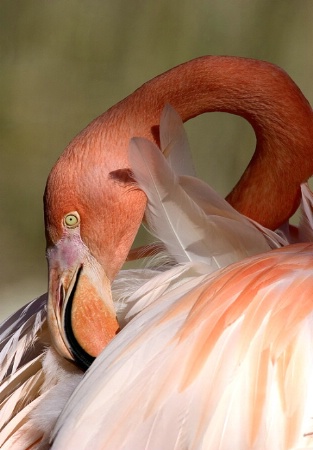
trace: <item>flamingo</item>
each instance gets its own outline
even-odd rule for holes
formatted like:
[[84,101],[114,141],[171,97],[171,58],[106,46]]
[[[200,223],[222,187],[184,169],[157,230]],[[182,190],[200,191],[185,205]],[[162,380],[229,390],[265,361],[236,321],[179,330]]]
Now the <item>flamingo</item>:
[[[257,139],[256,151],[246,171],[227,199],[237,210],[269,228],[275,229],[289,218],[299,204],[300,186],[312,173],[311,153],[313,132],[311,107],[298,88],[284,72],[270,64],[253,60],[224,57],[203,57],[179,66],[145,84],[131,95],[96,119],[70,143],[50,173],[45,192],[45,217],[49,282],[48,321],[54,345],[61,355],[90,363],[90,356],[95,357],[118,332],[119,326],[116,319],[109,286],[123,265],[142,220],[146,204],[145,195],[141,189],[133,189],[127,151],[130,138],[137,136],[158,141],[158,122],[164,103],[171,104],[184,121],[204,112],[213,111],[224,111],[240,115],[247,119],[254,128]],[[289,167],[288,182],[282,183]],[[70,295],[75,286],[75,296]],[[63,324],[67,318],[70,325]]]
[[[110,286],[125,259],[142,218],[146,203],[144,191],[135,187],[126,150],[127,143],[132,136],[141,136],[159,143],[157,117],[165,102],[172,103],[184,120],[206,111],[217,110],[242,115],[253,125],[257,138],[256,152],[239,183],[227,198],[239,210],[268,227],[275,228],[286,221],[299,202],[300,184],[310,176],[312,169],[308,155],[312,146],[312,110],[300,91],[283,71],[267,63],[230,57],[204,57],[177,67],[148,83],[93,122],[66,149],[49,176],[45,196],[45,214],[49,269],[49,286],[48,319],[53,347],[64,357],[73,359],[83,366],[87,366],[114,337],[113,342],[107,348],[81,384],[57,426],[56,448],[71,448],[68,434],[75,412],[72,408],[77,398],[85,392],[96,369],[111,351],[129,332],[135,346],[141,346],[143,339],[135,333],[136,323],[142,319],[147,327],[151,317],[146,311],[154,311],[155,305],[163,304],[161,314],[171,314],[171,308],[166,312],[166,306],[179,310],[179,304],[185,312],[197,307],[197,286],[210,286],[223,275],[207,274],[208,269],[204,262],[193,261],[188,263],[193,276],[184,278],[184,270],[175,268],[177,286],[167,285],[163,299],[174,289],[182,293],[181,278],[188,280],[183,285],[191,299],[185,309],[182,297],[173,299],[173,303],[148,300],[142,313],[135,309],[129,324],[114,338],[120,326],[116,319],[110,290]],[[142,146],[149,146],[148,141],[136,141],[131,142],[135,153]],[[281,182],[288,164],[292,165],[286,186]],[[142,116],[138,119],[142,102],[148,102],[152,108],[142,110]],[[126,448],[139,437],[137,431],[126,443]],[[183,189],[192,199],[195,194],[184,184]],[[141,420],[144,409],[137,408],[135,416]],[[100,436],[97,446],[101,445],[106,437]],[[196,191],[197,203],[204,203]],[[91,404],[85,411],[90,412],[95,405]],[[145,440],[147,430],[139,436]],[[286,124],[294,124],[294,129],[287,128]],[[270,102],[273,97],[278,99],[277,103]],[[157,327],[153,337],[159,336]],[[104,241],[102,230],[107,230]],[[206,295],[204,302],[211,304]],[[255,442],[253,435],[248,444]],[[117,385],[122,380],[117,377]],[[158,431],[160,423],[156,422]]]

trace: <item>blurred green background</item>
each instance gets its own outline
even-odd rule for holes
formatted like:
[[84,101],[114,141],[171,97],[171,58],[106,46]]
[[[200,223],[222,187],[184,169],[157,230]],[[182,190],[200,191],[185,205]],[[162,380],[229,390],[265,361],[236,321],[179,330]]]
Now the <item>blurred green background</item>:
[[[214,0],[101,0],[27,0],[2,0],[0,10],[0,53],[1,57],[0,84],[0,233],[0,318],[46,290],[47,277],[42,206],[42,197],[47,176],[51,167],[68,142],[94,118],[149,79],[182,62],[204,54],[221,54],[245,56],[271,61],[283,67],[297,83],[312,104],[313,100],[313,0]],[[198,174],[224,195],[228,192],[240,176],[254,149],[254,136],[249,125],[239,118],[222,114],[209,114],[188,123],[187,128]]]

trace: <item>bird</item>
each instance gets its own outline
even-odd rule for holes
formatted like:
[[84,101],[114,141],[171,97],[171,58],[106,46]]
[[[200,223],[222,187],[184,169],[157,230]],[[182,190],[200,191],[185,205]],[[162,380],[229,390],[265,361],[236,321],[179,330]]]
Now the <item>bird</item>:
[[[171,103],[185,121],[201,113],[216,110],[242,115],[253,125],[257,138],[256,151],[248,168],[228,199],[237,209],[264,225],[274,229],[287,220],[299,202],[300,184],[310,176],[312,169],[309,156],[312,145],[312,112],[308,103],[298,88],[282,70],[268,63],[231,57],[202,57],[179,66],[145,84],[134,93],[94,121],[69,145],[56,164],[49,176],[45,193],[45,216],[49,278],[48,322],[50,330],[51,347],[59,352],[61,357],[51,350],[53,360],[72,359],[85,369],[104,348],[110,349],[109,341],[115,342],[135,322],[136,314],[117,336],[120,325],[116,319],[110,286],[125,260],[144,213],[148,194],[136,186],[130,165],[127,149],[130,138],[138,136],[148,141],[132,140],[133,154],[151,140],[160,145],[158,118],[165,103]],[[182,279],[197,283],[207,275],[209,264],[191,261],[183,268],[178,266],[152,277],[169,276],[170,270],[175,272],[178,286]],[[203,206],[204,198],[184,181],[181,187],[188,196]],[[282,175],[290,165],[288,182],[284,183]],[[172,290],[167,279],[165,291]],[[146,102],[150,108],[142,108]],[[192,274],[188,275],[188,264]],[[291,124],[292,130],[285,126]]]
[[134,188],[127,150],[131,137],[141,137],[158,143],[159,119],[164,106],[167,102],[177,111],[183,122],[204,112],[223,111],[243,116],[254,128],[257,140],[255,152],[245,172],[227,199],[238,211],[268,228],[275,229],[287,220],[298,206],[300,199],[300,186],[313,172],[312,154],[313,126],[312,109],[300,90],[285,72],[270,63],[245,58],[208,56],[198,58],[178,66],[153,79],[93,121],[67,147],[49,174],[44,197],[45,224],[49,278],[48,321],[54,346],[63,357],[74,359],[86,368],[119,330],[109,287],[125,261],[144,214],[147,198],[142,190]]

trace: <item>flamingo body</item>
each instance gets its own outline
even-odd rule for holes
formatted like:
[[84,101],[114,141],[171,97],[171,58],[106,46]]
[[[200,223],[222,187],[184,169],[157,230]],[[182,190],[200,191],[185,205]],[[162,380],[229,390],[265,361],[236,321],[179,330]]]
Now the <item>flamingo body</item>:
[[[313,311],[312,244],[297,244],[246,259],[210,275],[203,275],[195,263],[185,273],[194,276],[147,302],[150,293],[142,291],[134,307],[133,318],[97,359],[64,410],[56,427],[54,448],[81,449],[93,448],[136,449],[140,448],[159,449],[187,448],[192,449],[283,449],[308,448],[312,445],[313,345]],[[167,274],[170,281],[172,275],[170,270]],[[92,420],[92,433],[88,430]]]
[[[71,142],[50,173],[45,192],[45,218],[49,272],[49,287],[47,321],[50,331],[49,350],[43,355],[41,336],[46,322],[44,305],[37,300],[30,322],[36,325],[39,316],[41,327],[32,332],[32,338],[20,347],[19,336],[23,325],[17,320],[13,327],[10,360],[22,362],[9,364],[3,387],[4,401],[11,409],[1,432],[5,448],[46,448],[55,421],[64,408],[52,436],[54,448],[170,448],[229,448],[234,445],[241,449],[274,448],[286,449],[310,443],[311,355],[311,269],[309,255],[313,248],[309,244],[272,250],[287,244],[285,239],[236,212],[205,185],[194,178],[190,167],[179,163],[178,148],[185,146],[179,126],[172,143],[171,131],[163,133],[158,116],[166,103],[172,104],[184,121],[204,112],[224,111],[244,116],[254,128],[257,139],[256,152],[242,178],[227,198],[239,211],[272,228],[284,223],[299,203],[300,184],[312,174],[313,117],[311,108],[299,89],[283,71],[267,63],[228,57],[204,57],[179,66],[147,83],[94,121]],[[144,213],[149,225],[169,257],[163,267],[124,274],[120,272]],[[101,353],[82,381],[82,370],[64,359],[75,360],[84,370]],[[54,392],[70,399],[67,406],[53,403]],[[34,354],[29,350],[36,339],[39,345]],[[302,230],[313,228],[309,218]],[[5,360],[10,349],[7,345],[2,355]],[[160,153],[155,143],[159,144],[169,162]],[[14,395],[22,400],[14,405]],[[291,333],[285,333],[286,322]]]

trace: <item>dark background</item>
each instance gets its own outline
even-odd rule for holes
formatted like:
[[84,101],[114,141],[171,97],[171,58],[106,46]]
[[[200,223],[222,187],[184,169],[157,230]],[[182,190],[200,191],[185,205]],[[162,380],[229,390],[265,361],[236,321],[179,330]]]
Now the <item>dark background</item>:
[[[28,1],[2,0],[0,10],[0,217],[0,317],[46,290],[47,277],[42,206],[42,197],[47,176],[51,167],[68,142],[94,118],[149,79],[182,62],[204,54],[221,54],[245,56],[271,61],[283,67],[301,88],[312,104],[313,100],[313,0],[234,0],[230,1],[186,0],[102,0],[46,0]],[[198,174],[224,195],[230,190],[240,176],[254,149],[254,136],[249,125],[239,118],[222,114],[209,114],[186,124]]]

